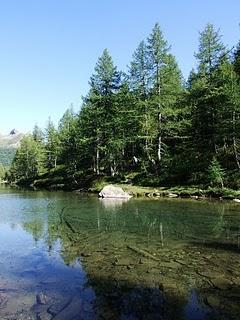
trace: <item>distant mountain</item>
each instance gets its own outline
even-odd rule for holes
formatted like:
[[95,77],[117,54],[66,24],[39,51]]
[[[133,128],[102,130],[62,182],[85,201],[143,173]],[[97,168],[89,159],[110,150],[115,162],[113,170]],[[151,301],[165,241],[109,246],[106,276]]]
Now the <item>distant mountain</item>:
[[21,141],[24,136],[24,134],[17,131],[18,130],[13,129],[8,135],[4,135],[0,133],[0,164],[4,165],[5,166],[10,166],[15,155],[16,151],[16,150],[20,145],[20,143]]
[[19,147],[21,139],[24,137],[24,134],[17,131],[18,130],[13,129],[8,135],[4,135],[0,134],[0,148],[15,148],[15,149]]

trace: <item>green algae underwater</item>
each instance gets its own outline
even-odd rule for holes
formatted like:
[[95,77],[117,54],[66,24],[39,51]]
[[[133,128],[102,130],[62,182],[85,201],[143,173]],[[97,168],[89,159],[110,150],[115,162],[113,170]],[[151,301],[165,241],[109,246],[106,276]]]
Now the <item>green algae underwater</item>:
[[83,319],[172,319],[192,320],[213,319],[239,319],[240,307],[240,204],[224,201],[201,201],[174,199],[133,199],[127,200],[99,199],[94,196],[62,192],[23,191],[1,187],[0,192],[0,319],[72,320]]

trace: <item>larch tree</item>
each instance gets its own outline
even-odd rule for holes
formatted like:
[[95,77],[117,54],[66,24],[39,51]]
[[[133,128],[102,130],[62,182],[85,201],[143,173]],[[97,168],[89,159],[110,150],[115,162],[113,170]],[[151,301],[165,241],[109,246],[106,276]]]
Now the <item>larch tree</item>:
[[69,107],[63,115],[59,122],[58,129],[58,134],[60,149],[59,155],[60,163],[64,164],[67,174],[75,178],[76,173],[78,169],[78,165],[79,151],[77,145],[77,117],[74,112],[73,107]]
[[[149,101],[151,78],[151,71],[148,54],[148,50],[145,41],[141,41],[134,53],[132,59],[129,70],[129,84],[130,88],[134,94],[136,101],[137,106],[136,106],[135,110],[129,110],[129,117],[134,117],[136,122],[140,123],[140,129],[138,133],[138,141],[140,145],[142,150],[142,154],[138,155],[141,157],[141,161],[151,161],[151,153],[153,136],[151,130],[152,124],[152,120],[153,122],[151,111],[149,107]],[[146,168],[146,164],[144,164],[144,168]]]
[[195,146],[197,163],[201,165],[200,171],[209,164],[213,157],[213,156],[217,154],[218,144],[218,137],[217,133],[219,108],[218,102],[219,94],[219,86],[215,79],[216,71],[219,66],[221,59],[226,53],[224,45],[223,45],[219,31],[215,31],[214,26],[208,23],[202,32],[200,32],[198,53],[195,54],[198,64],[197,73],[192,77],[191,84],[189,89],[192,108],[192,133]]
[[45,144],[46,160],[46,167],[49,169],[56,168],[60,150],[60,143],[58,133],[53,123],[50,118],[49,118],[45,134],[46,146]]
[[109,173],[115,165],[116,158],[111,144],[114,124],[115,119],[117,116],[116,104],[114,100],[120,85],[120,75],[107,49],[105,49],[102,55],[98,60],[94,70],[95,71],[90,80],[90,90],[89,94],[85,100],[86,104],[90,109],[88,113],[96,119],[90,122],[95,124],[92,129],[95,135],[94,140],[95,150],[94,163],[94,169],[98,175],[100,172],[101,163],[104,169],[109,168]]
[[171,135],[168,129],[168,125],[174,112],[175,104],[182,89],[181,73],[174,57],[170,52],[170,48],[167,42],[164,38],[161,30],[159,24],[155,24],[151,34],[148,38],[148,57],[151,68],[151,111],[155,119],[155,126],[152,126],[153,133],[155,136],[155,140],[157,148],[153,161],[158,163],[160,165],[162,161],[163,155],[166,151],[166,136]]
[[24,180],[33,179],[39,176],[44,171],[44,167],[45,157],[44,149],[41,143],[35,141],[32,135],[27,135],[21,140],[21,144],[16,153],[11,167],[8,175],[10,181],[19,181]]

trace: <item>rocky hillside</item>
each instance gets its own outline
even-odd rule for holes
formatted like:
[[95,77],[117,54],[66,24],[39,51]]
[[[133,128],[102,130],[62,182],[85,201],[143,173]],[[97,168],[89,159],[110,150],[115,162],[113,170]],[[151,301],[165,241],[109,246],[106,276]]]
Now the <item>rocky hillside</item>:
[[19,147],[21,139],[23,138],[24,134],[17,131],[18,130],[13,129],[8,135],[2,135],[0,132],[0,164],[4,165],[5,166],[9,166],[11,163],[13,159],[17,148]]
[[17,131],[18,130],[13,129],[8,135],[2,135],[0,132],[0,148],[13,148],[17,149],[20,144],[21,139],[23,138],[24,134]]

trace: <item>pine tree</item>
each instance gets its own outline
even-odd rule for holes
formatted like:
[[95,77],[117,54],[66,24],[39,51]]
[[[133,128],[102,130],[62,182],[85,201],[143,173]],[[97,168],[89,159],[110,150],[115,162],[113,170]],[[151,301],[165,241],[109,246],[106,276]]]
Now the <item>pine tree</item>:
[[60,144],[59,137],[57,130],[55,128],[53,123],[49,117],[49,119],[48,124],[46,130],[46,135],[45,133],[46,139],[46,155],[47,153],[46,162],[46,167],[49,169],[56,168],[59,155]]
[[29,135],[24,137],[21,141],[20,147],[17,151],[11,167],[8,176],[9,176],[9,180],[14,181],[18,181],[32,179],[37,177],[44,172],[44,166],[45,156],[44,149],[42,144],[34,140],[33,135]]
[[216,90],[215,98],[216,98],[217,109],[216,116],[217,121],[216,130],[218,139],[217,139],[220,146],[218,153],[220,151],[225,159],[225,164],[229,163],[232,165],[233,160],[236,164],[236,168],[240,169],[240,146],[239,142],[240,134],[239,136],[240,124],[240,105],[239,94],[240,85],[238,81],[238,77],[233,63],[231,63],[230,58],[226,56],[224,56],[214,74],[214,79]]
[[234,69],[238,77],[240,83],[240,42],[239,42],[234,52],[233,61]]
[[103,168],[110,171],[114,164],[115,158],[114,150],[112,150],[110,141],[112,140],[112,135],[116,114],[115,94],[120,86],[120,74],[117,70],[110,55],[109,54],[107,49],[105,49],[101,57],[99,58],[95,67],[95,71],[90,80],[90,91],[85,100],[85,109],[90,109],[87,111],[89,121],[94,126],[90,129],[93,134],[93,146],[95,155],[93,158],[94,165],[93,166],[94,170],[98,175],[100,172],[100,166],[103,165]]
[[74,111],[72,106],[69,109],[68,108],[59,122],[58,129],[59,147],[60,145],[59,154],[59,163],[64,165],[64,171],[66,175],[76,183],[77,183],[76,179],[76,175],[78,170],[79,152],[77,145],[77,130],[76,126],[77,122],[77,117]]
[[211,75],[214,70],[219,63],[220,58],[225,54],[225,48],[221,40],[220,32],[215,30],[213,25],[208,23],[202,32],[200,32],[198,53],[194,54],[198,62],[198,72],[203,76],[211,77]]
[[94,69],[95,73],[91,76],[90,81],[91,90],[96,93],[103,96],[108,95],[114,92],[119,88],[120,76],[120,75],[117,71],[117,69],[113,62],[112,58],[109,53],[107,49],[104,49],[102,56],[99,58]]
[[151,129],[152,127],[153,118],[149,106],[149,102],[151,86],[151,67],[149,61],[148,51],[147,46],[144,41],[141,41],[139,45],[133,54],[133,58],[130,65],[129,72],[129,85],[135,97],[136,102],[136,106],[135,110],[129,110],[129,117],[135,117],[135,121],[140,124],[140,129],[138,133],[138,142],[140,145],[142,150],[137,158],[140,157],[144,168],[146,168],[148,162],[152,160],[151,153],[152,147],[151,143],[154,137]]
[[209,180],[213,187],[214,186],[219,186],[219,184],[222,188],[224,187],[224,183],[223,181],[225,174],[224,170],[222,168],[216,158],[214,157],[208,169]]
[[155,126],[151,126],[155,137],[154,145],[156,144],[157,148],[157,152],[154,152],[153,161],[161,164],[163,155],[167,150],[167,143],[166,138],[171,136],[170,128],[174,122],[173,119],[176,112],[176,102],[182,91],[181,73],[173,55],[169,53],[170,49],[167,42],[164,38],[160,28],[159,24],[156,24],[153,29],[148,39],[148,55],[149,63],[151,66],[151,104],[150,102],[151,113],[155,120]]
[[38,142],[39,142],[43,143],[44,141],[44,134],[40,127],[36,124],[35,125],[32,132],[33,139]]
[[189,91],[190,95],[190,102],[192,106],[192,137],[195,147],[195,156],[197,168],[195,169],[202,171],[217,152],[218,144],[218,134],[217,129],[219,122],[219,86],[215,78],[216,71],[220,64],[222,59],[226,53],[219,34],[219,31],[215,31],[213,25],[208,24],[200,34],[199,43],[199,50],[196,56],[198,63],[198,71],[196,74],[192,74]]
[[139,93],[140,96],[144,99],[146,98],[150,90],[150,65],[148,57],[147,47],[144,41],[141,41],[139,45],[135,51],[133,55],[133,58],[130,65],[129,72],[129,80],[131,89],[135,92]]

